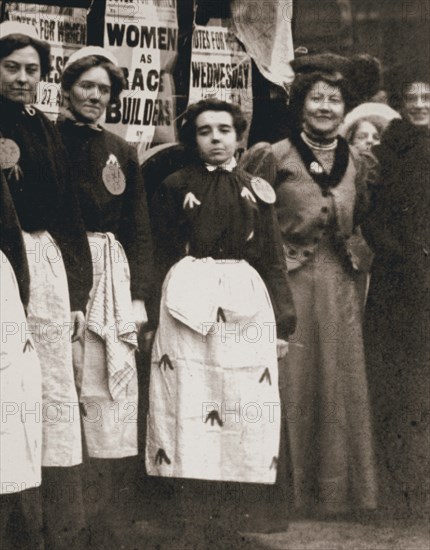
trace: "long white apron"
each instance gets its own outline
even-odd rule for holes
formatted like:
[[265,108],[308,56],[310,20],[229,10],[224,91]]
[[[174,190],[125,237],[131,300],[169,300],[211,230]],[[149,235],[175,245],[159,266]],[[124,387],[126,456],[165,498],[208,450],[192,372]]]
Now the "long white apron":
[[[123,248],[110,233],[87,233],[92,256],[93,274],[93,284],[87,309],[87,325],[83,340],[74,344],[74,364],[81,408],[83,412],[83,426],[88,456],[96,458],[119,458],[136,455],[138,451],[137,436],[138,395],[135,353],[137,342],[130,290],[130,275],[128,262]],[[113,378],[119,382],[113,385]]]
[[24,310],[20,298],[18,286],[13,269],[5,255],[0,250],[0,277],[1,335],[0,380],[1,411],[0,422],[0,494],[14,493],[36,487],[41,484],[42,431],[41,414],[42,391],[40,366],[33,340],[28,329]]
[[276,331],[274,314],[267,288],[259,275],[246,261],[198,259],[188,256],[173,266],[167,276],[163,286],[159,327],[156,335],[152,357],[146,455],[146,465],[149,475],[212,480],[263,483],[274,483],[276,479],[281,421],[276,346]]
[[23,233],[30,273],[30,301],[28,307],[28,324],[32,333],[42,370],[42,400],[43,442],[42,465],[52,467],[67,467],[76,465],[82,462],[82,446],[79,408],[73,370],[71,337],[72,333],[69,294],[67,277],[60,249],[47,231]]

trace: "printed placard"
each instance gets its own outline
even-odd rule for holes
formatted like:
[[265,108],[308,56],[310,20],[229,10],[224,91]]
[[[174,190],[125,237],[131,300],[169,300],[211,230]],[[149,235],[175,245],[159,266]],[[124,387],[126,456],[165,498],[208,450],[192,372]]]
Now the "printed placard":
[[178,40],[178,27],[176,9],[176,1],[168,0],[130,0],[126,3],[115,0],[107,0],[106,7],[104,44],[117,58],[126,76],[127,86],[118,102],[107,109],[105,123],[107,128],[132,143],[136,144],[140,156],[152,143],[156,129],[161,128],[165,129],[163,136],[164,141],[175,141],[174,116],[175,109],[173,88],[170,76],[177,56]]
[[[196,26],[193,35],[193,40],[190,73],[190,86],[189,103],[191,104],[208,97],[212,97],[239,105],[244,113],[248,123],[248,130],[251,122],[253,105],[251,59],[229,29],[221,26]],[[242,140],[246,143],[247,135]]]

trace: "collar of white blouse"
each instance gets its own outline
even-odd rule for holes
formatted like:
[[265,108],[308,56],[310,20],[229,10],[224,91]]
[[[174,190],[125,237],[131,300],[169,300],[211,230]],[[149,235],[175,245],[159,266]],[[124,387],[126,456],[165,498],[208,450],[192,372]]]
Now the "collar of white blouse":
[[221,168],[231,172],[237,166],[237,162],[234,156],[226,163],[221,165],[214,165],[207,163],[205,163],[206,169],[211,172],[216,170],[217,168]]

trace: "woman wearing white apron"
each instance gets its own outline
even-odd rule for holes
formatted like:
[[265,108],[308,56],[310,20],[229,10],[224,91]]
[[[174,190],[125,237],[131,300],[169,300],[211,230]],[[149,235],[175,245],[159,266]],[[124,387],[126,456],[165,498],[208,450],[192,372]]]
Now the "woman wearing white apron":
[[42,392],[40,366],[32,337],[28,330],[24,307],[28,304],[29,292],[29,275],[21,231],[6,181],[0,171],[0,278],[0,315],[2,322],[0,369],[1,416],[0,423],[0,545],[2,549],[17,547],[43,549],[42,516],[40,497],[42,442],[42,426],[40,421]]
[[[6,178],[23,232],[30,274],[30,300],[28,306],[28,321],[42,368],[43,422],[42,484],[46,543],[49,548],[78,547],[84,525],[79,466],[82,460],[80,416],[73,372],[71,339],[77,339],[82,334],[85,308],[92,282],[90,253],[77,202],[70,187],[66,155],[55,127],[42,113],[30,105],[34,100],[36,87],[41,77],[47,74],[50,68],[49,45],[39,40],[34,27],[17,22],[5,22],[0,25],[0,106],[1,110],[0,133],[3,151],[2,170]],[[72,494],[64,489],[68,486],[73,488]]]
[[[179,479],[196,505],[194,512],[189,509],[187,515],[190,524],[203,520],[206,537],[202,546],[215,542],[208,526],[214,522],[218,536],[227,535],[227,547],[236,546],[235,534],[244,505],[234,514],[232,508],[220,518],[221,511],[236,505],[227,495],[238,488],[245,495],[256,486],[264,493],[264,486],[276,484],[281,426],[277,355],[286,355],[288,335],[294,330],[295,317],[277,225],[273,209],[274,193],[267,183],[235,168],[235,152],[246,125],[239,107],[208,98],[189,108],[182,131],[182,142],[195,152],[195,161],[165,179],[155,196],[152,211],[156,257],[160,287],[163,282],[159,322],[152,355],[146,458],[146,464],[149,475]],[[225,497],[217,506],[215,497],[224,491]]]
[[88,458],[85,462],[86,483],[96,482],[100,497],[95,501],[90,502],[87,511],[93,545],[98,540],[101,546],[116,545],[113,521],[117,518],[109,516],[109,508],[116,517],[115,507],[106,506],[122,488],[118,484],[125,471],[137,468],[138,438],[138,393],[135,355],[138,331],[148,320],[145,305],[151,297],[152,247],[144,186],[135,150],[124,140],[97,124],[110,102],[116,101],[125,84],[123,74],[112,54],[100,47],[86,47],[70,56],[62,77],[62,84],[66,107],[58,126],[72,163],[73,180],[80,205],[93,259],[93,284],[87,308],[87,325],[84,338],[75,344],[74,359],[80,401],[84,416],[83,427]]

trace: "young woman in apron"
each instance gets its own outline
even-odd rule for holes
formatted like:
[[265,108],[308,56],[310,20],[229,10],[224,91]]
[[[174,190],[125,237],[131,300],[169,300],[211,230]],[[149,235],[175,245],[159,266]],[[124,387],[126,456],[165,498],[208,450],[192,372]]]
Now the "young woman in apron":
[[[235,534],[246,514],[246,503],[253,491],[263,499],[277,479],[277,469],[284,465],[280,458],[281,416],[278,383],[278,357],[286,354],[288,335],[294,330],[295,317],[273,204],[275,195],[268,183],[237,168],[234,155],[247,124],[238,106],[208,98],[189,108],[180,140],[194,153],[194,160],[187,166],[168,177],[156,192],[152,207],[156,260],[161,300],[158,328],[153,345],[146,453],[146,467],[150,475],[177,479],[191,499],[186,512],[186,522],[191,525],[199,524],[206,537],[202,542],[203,547],[221,538],[228,547],[236,546],[239,539]],[[235,513],[237,502],[234,493],[240,500],[239,513]]]
[[78,545],[84,527],[82,497],[79,466],[82,460],[81,426],[72,360],[72,340],[78,339],[83,332],[84,314],[92,280],[90,252],[77,202],[70,187],[66,156],[57,130],[45,115],[31,105],[34,100],[38,82],[50,69],[49,45],[39,40],[34,27],[16,22],[5,22],[0,25],[0,138],[2,146],[2,171],[7,181],[22,230],[30,273],[30,297],[27,310],[28,322],[42,369],[43,421],[42,485],[46,541],[49,547],[60,548]]
[[116,544],[113,524],[116,514],[114,500],[119,488],[120,477],[135,467],[138,450],[138,391],[135,353],[138,333],[148,320],[145,304],[150,301],[152,293],[152,246],[144,185],[135,149],[124,140],[98,124],[109,104],[117,100],[125,84],[123,74],[112,54],[101,47],[88,47],[80,50],[70,57],[62,77],[62,85],[65,104],[62,118],[58,126],[71,161],[72,177],[80,205],[93,260],[93,285],[87,307],[85,338],[75,344],[74,359],[80,401],[84,416],[83,423],[87,457],[85,471],[87,484],[94,480],[100,497],[88,503],[87,512],[93,543],[97,539],[104,548]]
[[6,180],[0,170],[0,302],[2,326],[1,335],[0,390],[1,398],[0,443],[0,547],[7,549],[13,547],[43,549],[42,514],[40,495],[42,444],[41,404],[42,398],[41,371],[33,340],[28,329],[25,310],[29,299],[29,273],[21,230]]

